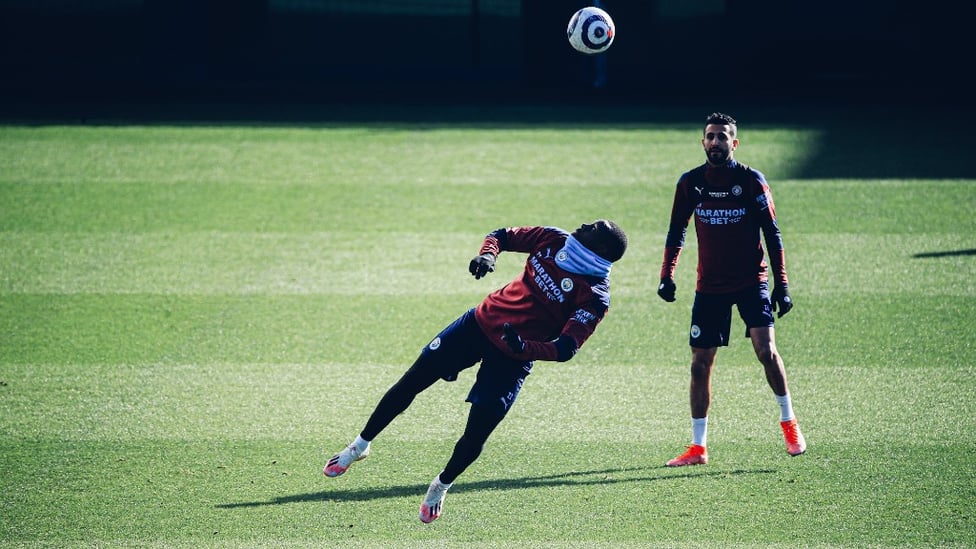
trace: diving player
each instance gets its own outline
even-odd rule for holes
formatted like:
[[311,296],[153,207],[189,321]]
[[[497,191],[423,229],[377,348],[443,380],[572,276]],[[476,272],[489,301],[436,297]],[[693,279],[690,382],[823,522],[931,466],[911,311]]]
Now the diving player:
[[344,474],[352,463],[369,456],[371,441],[401,413],[407,409],[417,395],[439,380],[454,381],[460,372],[480,362],[476,379],[466,399],[471,405],[465,429],[445,467],[432,481],[420,507],[420,520],[429,523],[441,516],[445,494],[458,476],[478,458],[487,439],[511,408],[535,360],[564,362],[571,359],[592,334],[607,312],[610,302],[609,277],[612,263],[620,259],[626,250],[627,236],[616,224],[605,220],[584,224],[571,233],[553,227],[520,227],[494,230],[485,237],[478,255],[470,261],[469,271],[478,280],[493,271],[496,258],[503,251],[528,253],[523,273],[503,287],[491,293],[476,307],[463,314],[428,343],[413,364],[381,399],[357,438],[327,462],[323,472],[328,478]]

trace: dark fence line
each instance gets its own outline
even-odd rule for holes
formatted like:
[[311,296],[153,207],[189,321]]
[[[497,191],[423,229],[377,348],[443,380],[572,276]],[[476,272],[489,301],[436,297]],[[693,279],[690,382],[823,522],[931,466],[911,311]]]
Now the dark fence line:
[[821,1],[815,5],[767,0],[726,0],[715,13],[668,18],[660,14],[663,0],[603,2],[617,23],[617,39],[601,60],[572,52],[564,37],[570,10],[564,0],[524,0],[515,15],[474,12],[464,15],[362,13],[354,11],[275,11],[267,0],[145,0],[132,7],[73,13],[18,8],[14,1],[0,5],[0,93],[28,97],[110,97],[185,94],[220,96],[338,98],[409,98],[489,100],[503,98],[588,96],[593,94],[630,99],[696,95],[843,96],[954,99],[963,64],[964,19],[955,4],[864,1],[859,2]]

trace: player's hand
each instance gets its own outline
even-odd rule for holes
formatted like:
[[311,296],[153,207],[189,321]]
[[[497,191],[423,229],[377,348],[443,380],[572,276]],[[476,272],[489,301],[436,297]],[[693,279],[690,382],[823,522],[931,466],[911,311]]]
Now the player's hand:
[[511,325],[510,323],[504,323],[504,332],[501,339],[507,344],[513,353],[518,354],[522,353],[525,349],[525,343],[521,337]]
[[772,304],[772,311],[776,312],[779,308],[778,317],[781,317],[788,313],[793,307],[793,302],[789,292],[788,286],[784,285],[779,285],[774,288],[771,296]]
[[485,253],[474,258],[470,261],[469,268],[469,272],[477,279],[479,279],[494,271],[495,256],[489,253]]
[[668,302],[674,302],[676,299],[675,295],[676,291],[676,285],[673,278],[668,277],[666,278],[662,278],[659,285],[657,293],[662,299]]

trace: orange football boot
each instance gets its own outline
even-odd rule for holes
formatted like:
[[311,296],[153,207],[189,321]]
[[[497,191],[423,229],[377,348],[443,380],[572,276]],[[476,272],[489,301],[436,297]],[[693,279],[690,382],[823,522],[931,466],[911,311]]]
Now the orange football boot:
[[706,448],[700,445],[691,444],[683,454],[665,463],[667,467],[675,467],[691,465],[707,464],[708,460],[708,454]]

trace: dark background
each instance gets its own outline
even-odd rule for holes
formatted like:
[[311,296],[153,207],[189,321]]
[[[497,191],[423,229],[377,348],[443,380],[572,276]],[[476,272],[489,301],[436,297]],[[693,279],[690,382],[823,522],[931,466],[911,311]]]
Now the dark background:
[[575,98],[637,103],[684,98],[806,99],[920,105],[962,103],[971,63],[963,2],[847,1],[790,2],[779,0],[605,0],[601,5],[614,17],[617,33],[613,47],[605,54],[606,85],[595,86],[596,59],[571,51],[564,34],[571,12],[588,3],[563,0],[107,0],[0,0],[0,91],[8,106],[47,101],[113,101],[174,99],[309,101],[429,101],[438,103],[571,100]]

